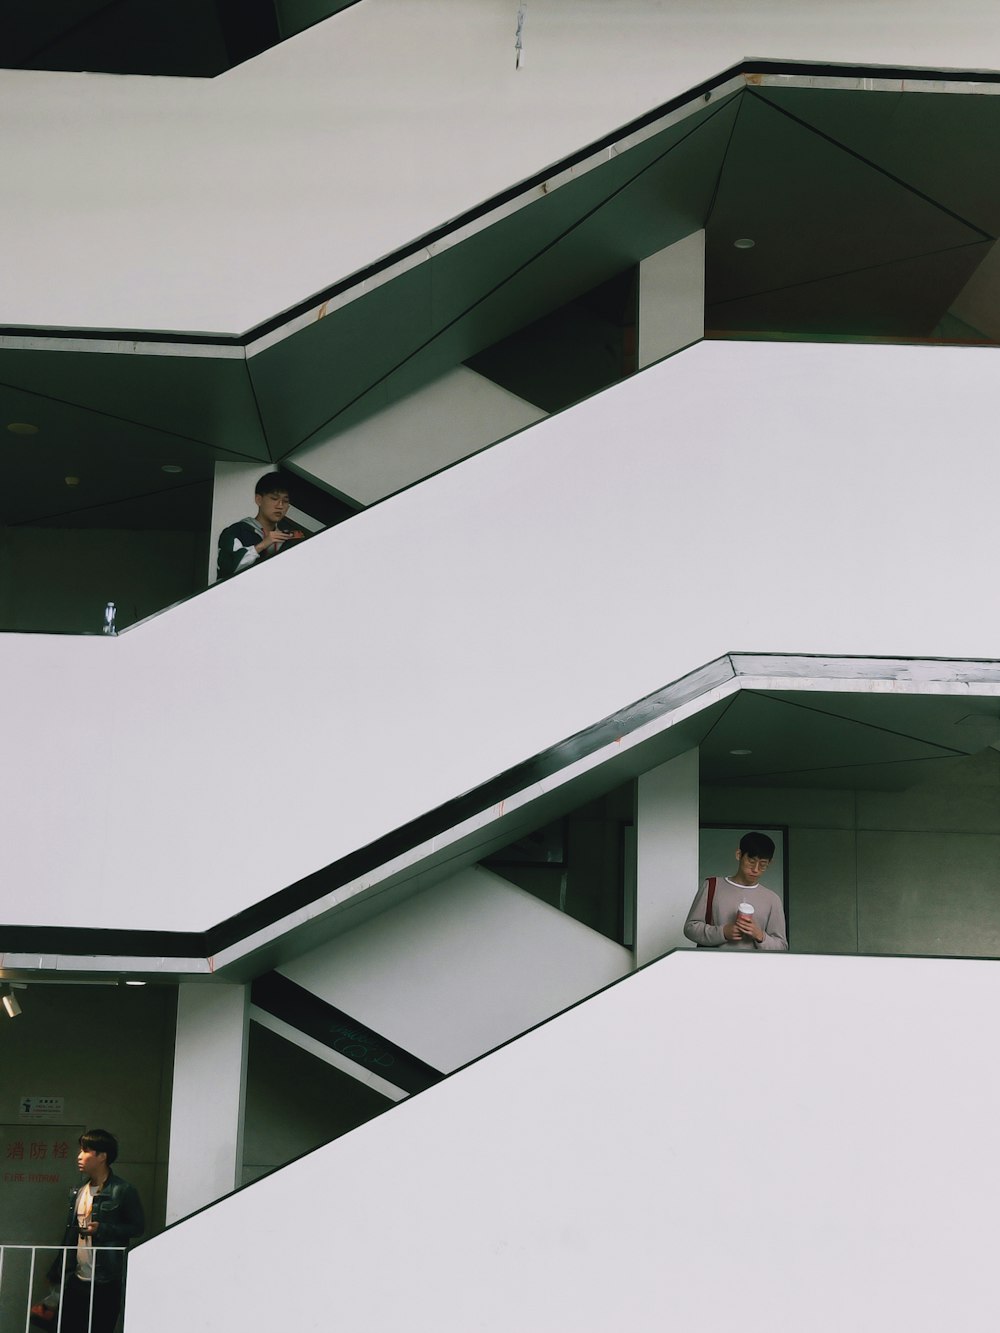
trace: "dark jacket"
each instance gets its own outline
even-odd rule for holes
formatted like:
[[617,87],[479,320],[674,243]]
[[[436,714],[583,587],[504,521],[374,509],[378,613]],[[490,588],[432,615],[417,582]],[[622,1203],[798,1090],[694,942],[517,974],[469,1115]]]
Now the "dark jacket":
[[[144,1214],[138,1193],[132,1185],[112,1172],[101,1190],[93,1197],[91,1219],[99,1225],[92,1239],[94,1256],[94,1280],[99,1283],[121,1282],[124,1271],[124,1251],[117,1248],[101,1254],[101,1247],[125,1246],[145,1230]],[[76,1270],[78,1235],[75,1204],[82,1185],[70,1191],[69,1210],[62,1244],[67,1247],[65,1273],[67,1277]],[[49,1281],[58,1284],[64,1258],[60,1252],[47,1273]]]
[[218,541],[217,574],[220,581],[291,547],[312,534],[288,519],[282,519],[276,526],[283,531],[293,534],[291,539],[279,545],[265,547],[264,553],[257,553],[253,548],[264,538],[263,528],[255,518],[250,517],[230,525],[221,532]]

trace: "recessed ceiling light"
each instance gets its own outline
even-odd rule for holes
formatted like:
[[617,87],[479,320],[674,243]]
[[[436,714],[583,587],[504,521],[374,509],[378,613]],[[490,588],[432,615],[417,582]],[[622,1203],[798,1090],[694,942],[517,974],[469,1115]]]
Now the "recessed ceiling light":
[[64,481],[66,486],[73,487],[78,486],[80,482],[80,478],[77,476],[65,476]]
[[734,756],[744,756],[752,754],[752,750],[744,748],[739,748],[735,749],[731,749],[729,753]]
[[175,464],[167,464],[162,466],[161,470],[165,473],[172,474],[178,474],[183,472],[183,467]]
[[734,241],[734,247],[741,250],[747,250],[755,247],[755,242],[752,238],[744,237],[743,238],[739,238]]
[[7,424],[6,428],[8,432],[16,435],[27,436],[34,435],[39,432],[40,427],[34,423],[15,421]]
[[126,979],[125,985],[131,987],[142,987],[146,985],[145,980],[135,979]]

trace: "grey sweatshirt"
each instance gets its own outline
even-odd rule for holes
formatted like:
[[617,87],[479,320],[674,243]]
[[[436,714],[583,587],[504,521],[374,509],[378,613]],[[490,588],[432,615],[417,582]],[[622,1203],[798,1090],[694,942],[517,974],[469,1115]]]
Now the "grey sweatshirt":
[[[704,881],[690,909],[684,928],[684,935],[697,944],[731,950],[787,951],[788,947],[782,901],[775,893],[761,884],[750,886],[736,884],[720,875],[716,882],[711,925],[706,923],[705,916],[708,893],[708,879]],[[764,940],[759,944],[750,938],[732,942],[725,940],[722,927],[735,921],[739,906],[742,901],[754,905],[754,919],[764,932]]]

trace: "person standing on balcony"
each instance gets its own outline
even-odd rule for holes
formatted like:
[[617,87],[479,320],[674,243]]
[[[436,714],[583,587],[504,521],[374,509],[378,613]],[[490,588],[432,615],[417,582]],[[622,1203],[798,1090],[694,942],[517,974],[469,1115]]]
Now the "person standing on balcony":
[[257,483],[254,498],[257,505],[257,513],[228,526],[219,534],[217,572],[220,581],[275,555],[309,535],[287,519],[290,502],[288,479],[280,472],[270,472],[261,477]]
[[775,844],[767,834],[750,832],[744,835],[735,854],[739,867],[734,875],[722,878],[711,877],[704,881],[691,907],[684,928],[684,935],[698,946],[733,950],[788,951],[788,945],[783,905],[780,896],[758,882],[774,856]]
[[80,1137],[77,1164],[85,1182],[71,1193],[64,1239],[65,1257],[60,1253],[49,1269],[48,1279],[54,1286],[62,1282],[61,1306],[58,1317],[60,1333],[112,1333],[119,1316],[123,1297],[125,1246],[146,1229],[142,1206],[136,1189],[110,1169],[118,1154],[117,1138],[104,1129],[90,1129]]

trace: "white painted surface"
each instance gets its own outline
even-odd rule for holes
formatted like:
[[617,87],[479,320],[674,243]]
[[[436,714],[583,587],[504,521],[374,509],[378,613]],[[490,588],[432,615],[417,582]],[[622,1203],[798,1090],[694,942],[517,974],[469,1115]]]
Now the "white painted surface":
[[[993,1216],[999,1179],[989,1153],[1000,1095],[998,1062],[986,1058],[1000,996],[1000,963],[727,955],[701,951],[674,954],[355,1131],[141,1247],[131,1256],[127,1326],[146,1333],[217,1328],[220,1273],[241,1273],[226,1289],[229,1323],[244,1330],[319,1326],[335,1307],[337,1323],[362,1333],[404,1328],[420,1333],[526,1333],[740,1329],[742,1333],[877,1333],[890,1327],[925,1333],[987,1326],[995,1305]],[[268,1231],[267,1262],[246,1263],[260,1216],[297,1219]],[[308,1274],[349,1274],[325,1303]]]
[[639,305],[638,366],[643,368],[702,338],[704,333],[705,271],[705,232],[701,230],[643,260],[639,266]]
[[636,816],[637,868],[636,962],[642,966],[672,948],[689,947],[682,930],[698,885],[699,809],[699,753],[693,749],[639,777]]
[[631,971],[632,953],[485,869],[473,866],[280,969],[285,975],[441,1071],[450,1072]]
[[239,1183],[242,1164],[242,1128],[245,1087],[247,1034],[249,1019],[248,989],[243,985],[183,983],[178,987],[176,1040],[171,1103],[166,1215],[168,1225],[232,1190]]
[[[210,926],[731,650],[1000,659],[1000,620],[985,613],[995,600],[995,503],[1000,486],[1000,456],[992,447],[997,354],[990,349],[702,343],[575,407],[111,641],[3,636],[0,723],[17,762],[0,773],[0,797],[13,832],[5,847],[8,881],[32,888],[8,900],[6,922],[195,930]],[[261,701],[279,698],[280,717],[260,717]],[[957,477],[976,478],[955,497]]]
[[546,413],[466,367],[460,366],[343,431],[331,435],[327,429],[295,453],[295,468],[334,488],[338,494],[366,506],[544,417]]
[[215,80],[0,71],[0,117],[6,129],[0,161],[6,192],[18,203],[0,218],[0,249],[13,260],[5,277],[3,319],[6,324],[243,331],[747,57],[962,69],[1000,67],[1000,12],[990,0],[956,0],[944,21],[935,0],[832,4],[825,0],[773,0],[767,7],[738,0],[615,0],[615,4],[559,0],[533,5],[527,20],[524,69],[514,70],[515,7],[507,0],[366,0]]

